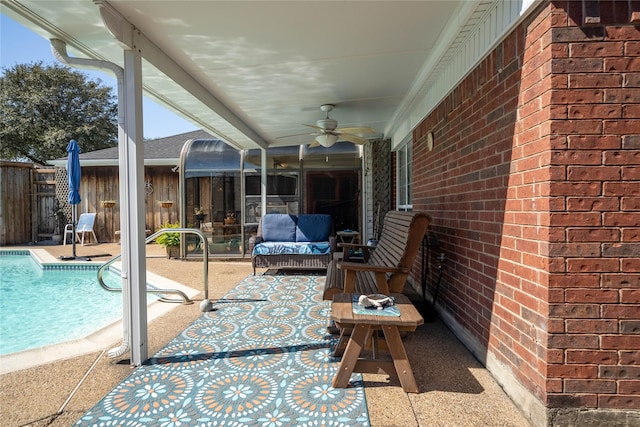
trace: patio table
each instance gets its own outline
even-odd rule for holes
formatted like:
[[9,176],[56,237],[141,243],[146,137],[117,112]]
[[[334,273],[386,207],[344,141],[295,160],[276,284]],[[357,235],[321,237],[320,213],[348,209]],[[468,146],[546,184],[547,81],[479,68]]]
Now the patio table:
[[[340,293],[333,296],[332,307],[332,319],[341,330],[341,336],[334,352],[335,357],[343,356],[341,362],[333,382],[333,388],[344,388],[348,386],[352,372],[367,373],[378,373],[380,369],[389,375],[398,377],[405,392],[418,393],[418,388],[399,331],[413,331],[425,321],[407,297],[402,294],[392,294],[400,311],[400,316],[386,316],[375,314],[355,314],[352,309],[353,293]],[[382,330],[392,361],[380,360],[376,355],[377,339],[378,330]],[[373,357],[370,359],[360,358],[361,353],[370,337],[373,337]]]

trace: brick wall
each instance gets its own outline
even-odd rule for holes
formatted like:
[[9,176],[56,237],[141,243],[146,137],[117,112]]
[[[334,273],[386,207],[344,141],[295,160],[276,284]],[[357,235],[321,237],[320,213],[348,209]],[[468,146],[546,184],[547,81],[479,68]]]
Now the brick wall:
[[[579,2],[556,2],[550,13],[552,49],[551,71],[555,80],[550,102],[549,132],[553,135],[549,161],[559,179],[550,183],[549,198],[555,202],[550,206],[549,279],[548,405],[552,407],[575,406],[606,409],[640,408],[640,29],[630,24],[629,2],[599,2],[599,8],[584,10]],[[601,22],[593,26],[582,26],[587,16],[595,17]]]
[[[496,47],[414,131],[414,209],[427,211],[433,218],[431,232],[437,235],[447,260],[439,299],[442,309],[544,406],[631,409],[640,409],[640,297],[640,32],[630,22],[633,2],[598,2],[596,10],[600,24],[584,28],[583,2],[551,2],[543,5]],[[432,130],[436,140],[432,151],[428,151],[423,137]],[[624,17],[624,24],[611,25],[610,20]]]

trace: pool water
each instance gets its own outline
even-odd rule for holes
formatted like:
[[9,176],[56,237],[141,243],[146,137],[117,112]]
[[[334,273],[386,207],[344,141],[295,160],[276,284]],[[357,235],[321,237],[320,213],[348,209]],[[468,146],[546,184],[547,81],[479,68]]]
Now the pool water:
[[[59,269],[44,269],[29,255],[1,255],[0,260],[0,355],[31,349],[84,337],[122,318],[122,293],[105,291],[97,282],[97,266],[85,267],[74,269],[67,266]],[[103,277],[108,286],[120,287],[120,275],[107,271]],[[156,299],[150,295],[150,300]]]

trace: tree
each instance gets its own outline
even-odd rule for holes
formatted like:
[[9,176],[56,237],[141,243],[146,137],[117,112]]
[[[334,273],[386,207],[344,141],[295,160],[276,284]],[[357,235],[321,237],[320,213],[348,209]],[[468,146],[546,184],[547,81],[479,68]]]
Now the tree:
[[31,64],[19,64],[4,70],[0,80],[0,98],[2,109],[0,117],[0,158],[9,160],[26,159],[38,164],[44,164],[49,160],[67,156],[66,147],[70,139],[77,140],[82,152],[86,152],[115,146],[117,142],[117,100],[110,87],[102,85],[101,80],[91,81],[85,74],[57,65],[44,67],[41,61]]

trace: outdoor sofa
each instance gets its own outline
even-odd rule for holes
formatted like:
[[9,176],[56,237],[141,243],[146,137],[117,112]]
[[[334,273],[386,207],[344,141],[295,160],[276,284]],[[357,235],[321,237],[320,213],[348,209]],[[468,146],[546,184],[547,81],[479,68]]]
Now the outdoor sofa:
[[257,235],[250,238],[249,245],[254,275],[257,268],[284,269],[303,269],[307,270],[326,269],[333,256],[336,245],[335,237],[333,235],[333,221],[331,215],[321,214],[303,214],[298,216],[286,214],[266,214],[261,219],[258,226]]

